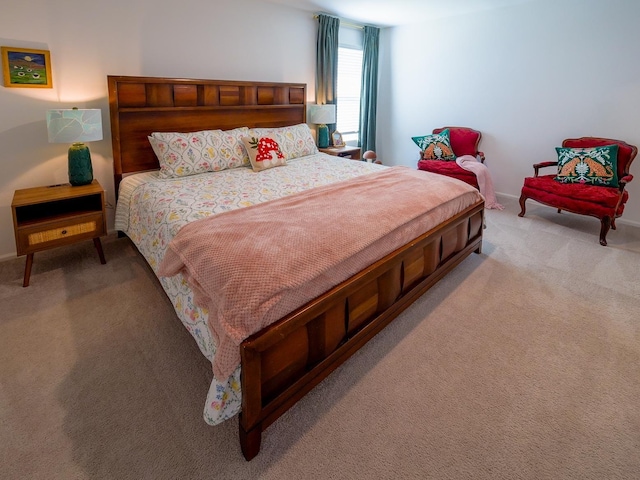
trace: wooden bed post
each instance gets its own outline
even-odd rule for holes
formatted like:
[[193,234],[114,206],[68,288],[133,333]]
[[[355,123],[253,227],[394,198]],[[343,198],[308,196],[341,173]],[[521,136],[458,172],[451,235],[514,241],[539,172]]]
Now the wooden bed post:
[[242,399],[242,410],[239,416],[239,437],[242,452],[246,460],[251,460],[259,453],[261,444],[262,425],[259,414],[262,410],[261,361],[260,353],[254,349],[250,348],[245,341],[241,347],[241,359],[243,367],[241,371]]
[[[262,427],[260,423],[247,433],[242,426],[242,419],[240,417],[239,435],[241,448],[243,455],[247,461],[251,460],[259,453],[261,445],[261,441]],[[242,417],[242,414],[239,415]]]

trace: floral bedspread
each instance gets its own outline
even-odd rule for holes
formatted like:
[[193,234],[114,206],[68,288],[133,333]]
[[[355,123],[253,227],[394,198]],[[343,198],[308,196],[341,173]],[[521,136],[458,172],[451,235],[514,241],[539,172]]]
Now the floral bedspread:
[[[293,194],[308,189],[355,177],[385,168],[380,165],[343,159],[320,153],[288,161],[286,166],[273,168],[256,173],[251,168],[243,167],[173,179],[158,179],[158,172],[147,172],[125,177],[121,183],[116,211],[115,228],[127,234],[156,273],[169,243],[181,227],[190,222],[218,213],[244,207]],[[160,282],[171,301],[180,320],[196,341],[203,354],[211,361],[217,350],[207,323],[207,311],[195,305],[192,292],[181,274],[173,277],[160,277]],[[219,382],[213,377],[204,408],[204,419],[209,424],[214,425],[232,417],[241,410],[240,367],[224,382]]]

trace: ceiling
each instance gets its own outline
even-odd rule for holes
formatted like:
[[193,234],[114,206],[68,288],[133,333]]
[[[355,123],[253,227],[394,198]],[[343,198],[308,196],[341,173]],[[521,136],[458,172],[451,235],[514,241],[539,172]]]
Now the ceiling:
[[325,13],[337,16],[344,20],[383,27],[394,26],[466,14],[529,2],[534,0],[268,0],[269,2],[283,5],[315,13]]

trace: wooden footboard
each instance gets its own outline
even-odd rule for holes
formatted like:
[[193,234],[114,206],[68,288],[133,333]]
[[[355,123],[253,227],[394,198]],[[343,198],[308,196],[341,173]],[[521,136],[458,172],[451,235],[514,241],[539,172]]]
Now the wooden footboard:
[[316,385],[347,359],[413,302],[472,252],[480,253],[482,244],[484,203],[480,202],[464,211],[377,262],[358,274],[272,325],[245,340],[241,345],[242,369],[242,411],[240,415],[240,442],[245,459],[250,460],[259,453],[262,432]]

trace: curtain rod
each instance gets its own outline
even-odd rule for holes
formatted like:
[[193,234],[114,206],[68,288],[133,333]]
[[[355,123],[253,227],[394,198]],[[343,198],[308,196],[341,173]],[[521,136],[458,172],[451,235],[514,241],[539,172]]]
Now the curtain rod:
[[[330,17],[337,18],[340,20],[340,25],[357,29],[363,29],[365,25],[354,23],[335,16],[324,13],[322,14]],[[313,18],[318,20],[319,14],[314,14]]]

